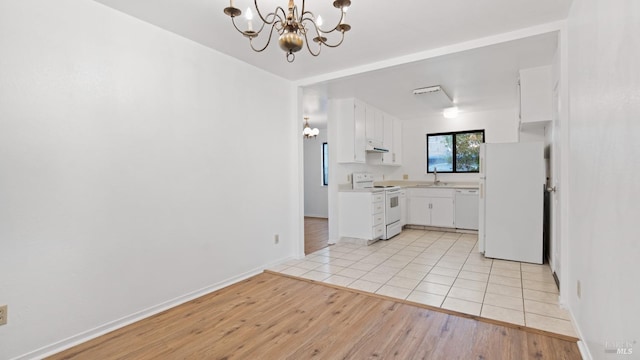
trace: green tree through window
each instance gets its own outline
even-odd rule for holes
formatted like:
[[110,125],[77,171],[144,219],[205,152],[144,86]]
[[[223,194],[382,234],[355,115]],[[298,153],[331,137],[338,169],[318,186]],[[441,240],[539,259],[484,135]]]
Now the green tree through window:
[[432,134],[427,134],[427,172],[432,174],[435,170],[445,173],[454,173],[479,172],[479,145],[484,142],[484,130],[472,130],[474,131],[455,132]]

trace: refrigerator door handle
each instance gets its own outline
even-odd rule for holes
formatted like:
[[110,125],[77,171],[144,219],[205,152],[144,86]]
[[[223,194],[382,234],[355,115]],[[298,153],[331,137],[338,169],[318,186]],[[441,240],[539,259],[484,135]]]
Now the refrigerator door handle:
[[480,185],[480,192],[479,196],[481,200],[482,199],[484,198],[484,185],[482,182]]

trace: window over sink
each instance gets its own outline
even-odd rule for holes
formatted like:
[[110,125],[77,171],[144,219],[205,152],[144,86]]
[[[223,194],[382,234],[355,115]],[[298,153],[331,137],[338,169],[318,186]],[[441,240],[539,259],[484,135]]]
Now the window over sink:
[[473,173],[479,171],[479,152],[480,144],[484,142],[484,130],[473,130],[469,131],[426,134],[427,154],[427,173],[432,173],[436,171],[439,173]]

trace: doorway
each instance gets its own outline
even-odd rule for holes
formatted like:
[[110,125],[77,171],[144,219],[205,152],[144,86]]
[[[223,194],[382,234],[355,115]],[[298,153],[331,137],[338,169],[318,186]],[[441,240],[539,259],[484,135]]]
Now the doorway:
[[[304,143],[303,147],[304,157],[304,250],[305,256],[328,246],[329,235],[328,226],[328,185],[329,145],[327,141],[327,136],[326,125],[323,129],[316,125],[320,131],[317,136],[303,139]],[[310,119],[309,124],[313,128],[313,119]]]

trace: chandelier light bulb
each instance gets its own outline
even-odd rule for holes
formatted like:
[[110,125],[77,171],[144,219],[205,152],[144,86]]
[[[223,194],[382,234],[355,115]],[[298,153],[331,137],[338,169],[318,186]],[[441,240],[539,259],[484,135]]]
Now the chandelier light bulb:
[[323,24],[323,20],[321,16],[319,15],[316,20],[316,24],[318,28],[322,26]]
[[319,134],[319,130],[318,128],[314,128],[312,129],[309,125],[308,121],[309,117],[304,117],[305,123],[303,130],[303,136],[306,140],[307,139],[314,137],[314,138]]
[[252,21],[253,19],[253,14],[250,8],[248,7],[246,12],[245,17],[247,20],[248,31],[253,31]]

